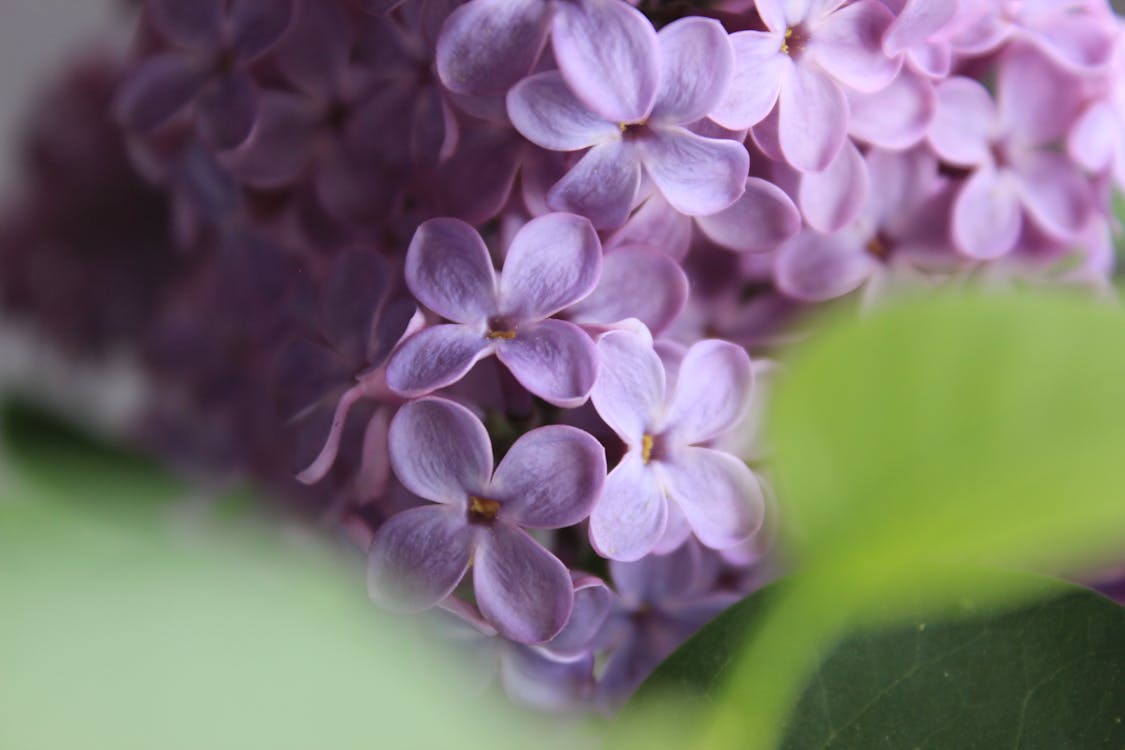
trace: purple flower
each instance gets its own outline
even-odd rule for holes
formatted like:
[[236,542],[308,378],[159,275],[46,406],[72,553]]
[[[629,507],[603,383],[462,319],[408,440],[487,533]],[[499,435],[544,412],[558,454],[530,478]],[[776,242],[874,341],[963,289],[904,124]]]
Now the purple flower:
[[[549,192],[549,205],[556,210],[571,211],[588,217],[600,230],[622,226],[650,181],[677,211],[692,216],[718,213],[743,195],[750,159],[744,147],[735,141],[700,136],[685,127],[708,115],[727,88],[733,58],[727,35],[714,19],[684,18],[665,27],[648,47],[639,50],[608,37],[605,41],[619,61],[619,70],[612,71],[610,81],[572,80],[557,71],[536,74],[520,82],[507,94],[508,113],[516,129],[535,144],[547,149],[567,152],[590,149]],[[625,84],[637,77],[649,83],[645,88],[631,89]]]
[[955,0],[896,0],[888,4],[894,9],[896,4],[900,6],[895,19],[886,30],[882,43],[883,52],[890,58],[904,53],[910,66],[933,78],[942,78],[948,75],[952,65],[952,47],[947,32],[963,10]]
[[889,58],[882,52],[882,37],[894,17],[879,0],[862,0],[845,4],[844,0],[787,3],[780,0],[756,0],[757,7],[767,31],[742,31],[731,36],[735,54],[732,83],[720,105],[711,113],[711,118],[728,129],[745,129],[762,121],[776,105],[778,109],[780,148],[787,162],[802,171],[820,171],[829,165],[843,144],[848,129],[849,111],[843,87],[873,93],[889,84],[899,70],[901,58]]
[[599,283],[591,294],[566,310],[567,318],[576,323],[595,327],[612,325],[634,317],[652,331],[661,331],[671,323],[686,304],[689,290],[688,279],[679,263],[652,245],[628,244],[606,249]]
[[248,65],[269,51],[288,29],[292,16],[293,0],[233,0],[227,8],[223,0],[147,0],[146,6],[152,23],[174,46],[173,50],[148,58],[123,85],[117,101],[117,112],[127,127],[139,132],[149,132],[161,126],[193,101],[196,127],[202,137],[217,149],[230,149],[242,143],[250,133],[258,109],[258,86],[247,69]]
[[433,219],[420,225],[407,252],[405,273],[408,286],[421,304],[454,323],[431,326],[408,338],[389,360],[387,385],[406,397],[418,396],[455,383],[479,360],[493,353],[528,391],[556,405],[573,408],[587,399],[597,373],[597,356],[592,340],[577,325],[549,317],[584,298],[595,288],[602,270],[601,244],[589,220],[569,214],[551,214],[528,221],[514,237],[498,279],[483,239],[470,225],[455,219]]
[[725,433],[743,417],[749,402],[753,377],[750,360],[743,349],[727,342],[706,339],[690,347],[671,377],[649,340],[637,333],[622,330],[609,332],[597,343],[602,368],[591,398],[600,416],[627,445],[627,453],[609,475],[604,492],[590,519],[590,538],[596,550],[606,558],[629,561],[643,557],[667,539],[678,538],[681,543],[691,532],[705,545],[719,549],[732,546],[749,537],[762,524],[763,500],[758,482],[748,467],[734,456],[701,445]]
[[1060,239],[1075,238],[1091,215],[1092,195],[1088,182],[1074,164],[1053,145],[1066,134],[1075,119],[1080,103],[1074,80],[1031,47],[1011,48],[1001,62],[996,104],[982,84],[965,77],[951,77],[938,86],[939,108],[928,139],[943,161],[972,169],[955,202],[951,233],[957,248],[974,259],[993,259],[1007,254],[1017,243],[1025,214],[1050,235]]
[[472,566],[475,601],[486,620],[504,636],[521,643],[543,643],[561,632],[573,610],[574,592],[568,569],[529,535],[524,528],[551,529],[577,524],[588,515],[604,483],[606,467],[603,449],[591,436],[572,427],[556,425],[535,429],[518,439],[493,473],[493,458],[489,437],[481,422],[466,408],[448,400],[428,397],[403,406],[391,424],[389,438],[391,463],[397,477],[413,493],[437,503],[396,514],[381,527],[373,540],[368,567],[369,592],[376,602],[401,612],[427,609],[451,594]]
[[1089,103],[1070,132],[1067,143],[1069,155],[1084,168],[1095,173],[1110,173],[1120,189],[1125,190],[1125,44],[1119,44],[1113,68],[1096,83],[1101,93]]

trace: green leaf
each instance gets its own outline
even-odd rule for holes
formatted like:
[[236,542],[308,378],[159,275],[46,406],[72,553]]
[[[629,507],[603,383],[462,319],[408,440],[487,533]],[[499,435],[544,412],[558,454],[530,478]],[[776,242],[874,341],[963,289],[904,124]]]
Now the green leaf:
[[80,747],[95,750],[184,750],[432,748],[503,749],[579,746],[584,727],[545,724],[520,714],[481,686],[483,676],[460,662],[469,655],[445,650],[416,617],[407,622],[380,616],[366,599],[362,558],[341,559],[339,549],[282,520],[215,513],[145,462],[92,446],[69,431],[23,414],[7,432],[9,473],[0,488],[0,748],[47,750]]
[[[896,626],[856,632],[829,647],[804,685],[781,744],[782,750],[836,750],[1002,748],[1057,750],[1116,750],[1125,744],[1125,609],[1086,589],[1026,575],[1025,587],[1047,587],[1049,598],[1011,610],[966,598],[954,615],[935,620],[919,616]],[[695,696],[701,701],[722,700],[730,664],[759,629],[785,583],[770,586],[722,614],[667,660],[648,681],[637,698],[642,703],[664,694]]]

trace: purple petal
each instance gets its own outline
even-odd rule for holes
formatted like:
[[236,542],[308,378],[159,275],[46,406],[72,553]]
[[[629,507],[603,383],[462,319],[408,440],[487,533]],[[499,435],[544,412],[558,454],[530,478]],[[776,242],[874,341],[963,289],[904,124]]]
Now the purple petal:
[[1016,242],[1022,225],[1021,210],[1016,187],[1010,181],[989,166],[976,171],[961,188],[955,201],[952,219],[952,234],[954,242],[959,249],[970,257],[983,260],[993,259],[1004,255],[1012,249]]
[[465,407],[446,399],[429,397],[408,403],[400,408],[391,423],[388,435],[389,457],[396,476],[405,487],[422,498],[449,505],[463,511],[469,495],[480,493],[487,487],[493,466],[492,452],[488,434],[480,420]]
[[822,69],[845,85],[858,91],[871,92],[879,90],[891,82],[901,66],[901,57],[892,58],[884,54],[882,47],[883,35],[893,20],[892,12],[879,0],[859,0],[846,5],[831,13],[813,33],[806,52]]
[[667,503],[668,519],[664,533],[661,538],[653,548],[651,557],[670,554],[683,546],[692,535],[692,530],[685,516],[675,503]]
[[866,162],[850,139],[843,147],[830,165],[824,171],[802,175],[798,195],[798,202],[809,225],[816,230],[827,233],[835,232],[845,226],[858,216],[868,195],[869,183]]
[[716,107],[727,90],[733,67],[733,51],[726,32],[717,20],[687,16],[664,27],[658,34],[661,60],[660,84],[651,117],[674,124],[687,124],[703,118]]
[[1072,129],[1067,140],[1067,151],[1069,156],[1085,169],[1094,172],[1100,172],[1113,166],[1117,151],[1122,148],[1122,125],[1112,105],[1106,101],[1093,103],[1081,116]]
[[259,106],[257,123],[247,141],[229,156],[229,167],[242,183],[261,189],[276,189],[290,185],[298,179],[309,163],[317,130],[317,111],[310,101],[300,96],[277,92],[263,93]]
[[407,397],[416,397],[453,384],[465,376],[475,363],[493,351],[495,345],[486,338],[483,331],[457,324],[431,326],[407,338],[392,355],[387,365],[386,382],[394,392]]
[[752,471],[739,459],[721,451],[698,447],[685,447],[677,450],[673,460],[661,463],[660,468],[670,483],[669,495],[684,513],[696,536],[703,544],[714,549],[725,549],[743,542],[759,529],[764,517],[765,503],[761,488]]
[[338,349],[347,353],[354,361],[363,361],[368,353],[373,324],[391,279],[391,272],[384,257],[371,248],[354,248],[341,253],[334,262],[322,295],[321,305],[322,317],[327,334]]
[[1083,104],[1083,79],[1063,70],[1033,48],[1026,46],[1014,46],[1002,58],[997,86],[997,97],[999,116],[1006,132],[1013,134],[1020,142],[1028,144],[1044,144],[1065,136]]
[[436,67],[442,83],[449,89],[457,93],[474,96],[503,95],[515,83],[532,70],[546,43],[551,21],[550,5],[540,0],[472,0],[450,14],[443,26],[436,50]]
[[573,408],[586,400],[597,376],[598,361],[597,352],[590,337],[575,324],[549,318],[519,330],[513,339],[500,341],[497,347],[497,356],[524,388],[552,404],[565,408]]
[[331,469],[337,457],[345,423],[351,409],[359,399],[365,395],[362,386],[353,386],[342,395],[338,402],[333,415],[328,435],[320,452],[307,467],[297,474],[296,479],[305,484],[315,484],[325,477]]
[[335,95],[341,88],[352,47],[352,31],[350,23],[340,4],[329,2],[303,2],[301,11],[284,40],[276,49],[274,56],[281,71],[303,92],[326,98]]
[[574,595],[569,573],[564,565],[524,531],[496,522],[479,537],[473,568],[474,592],[482,614],[500,634],[519,643],[532,644],[548,641],[561,631],[571,613]]
[[958,10],[957,3],[952,1],[934,2],[930,0],[907,0],[904,6],[885,33],[882,44],[884,53],[892,57],[902,53],[911,48],[922,44],[935,35],[954,18]]
[[774,250],[798,232],[801,227],[801,216],[789,196],[774,184],[756,177],[749,177],[746,182],[746,189],[742,197],[728,208],[716,214],[696,219],[697,226],[713,242],[731,250],[756,253]]
[[599,496],[606,476],[606,463],[604,449],[594,438],[584,431],[565,425],[550,425],[527,432],[514,443],[497,468],[488,491],[490,497],[501,502],[504,521],[528,528],[560,528],[577,524],[588,516]]
[[849,244],[845,238],[837,235],[825,235],[808,229],[782,247],[776,259],[774,269],[777,286],[786,294],[796,299],[815,302],[835,298],[853,291],[869,278],[876,267],[876,261],[860,247]]
[[572,151],[586,148],[606,138],[619,136],[620,131],[616,125],[589,111],[573,94],[557,71],[549,71],[525,78],[508,92],[507,101],[508,115],[514,127],[526,138],[541,147],[558,151]]
[[711,119],[725,127],[737,130],[748,128],[762,121],[774,107],[779,94],[786,57],[780,50],[781,40],[780,35],[755,31],[741,31],[730,36],[734,57],[731,80],[725,94],[717,106],[710,114]]
[[146,7],[154,26],[169,39],[179,45],[191,48],[211,48],[217,43],[222,16],[223,0],[147,0]]
[[711,339],[698,342],[690,347],[679,367],[674,393],[669,406],[665,424],[677,443],[692,444],[708,441],[728,431],[744,417],[751,401],[753,381],[753,372],[749,356],[742,348],[729,342]]
[[[524,150],[518,142],[518,136],[509,129],[502,130],[476,127],[463,134],[456,152],[440,168],[436,187],[443,195],[443,213],[460,218],[472,224],[482,224],[496,216],[507,202],[521,164],[524,160]],[[524,185],[528,179],[524,171]]]
[[517,232],[510,245],[499,280],[500,313],[525,322],[543,319],[587,296],[598,283],[602,266],[601,241],[589,220],[572,214],[554,213],[532,219]]
[[755,0],[754,5],[767,29],[772,32],[779,34],[785,32],[790,23],[795,23],[804,20],[807,13],[807,2],[790,2],[786,0]]
[[545,657],[540,649],[512,645],[500,650],[499,665],[500,680],[509,699],[517,705],[533,709],[538,712],[557,713],[577,712],[588,707],[589,698],[595,687],[594,672],[594,657],[588,653],[577,654],[573,659],[561,661]]
[[576,322],[608,325],[630,318],[636,318],[652,331],[660,331],[669,325],[686,304],[688,293],[688,280],[680,264],[663,252],[646,245],[621,246],[606,255],[602,267],[601,278],[595,290],[587,297],[569,308],[570,318]]
[[848,107],[846,99],[836,82],[813,65],[786,63],[779,98],[779,139],[781,151],[790,165],[801,171],[819,171],[827,168],[839,151],[845,141],[848,118]]
[[196,95],[206,80],[206,75],[191,60],[180,54],[168,53],[153,57],[145,62],[125,80],[115,102],[115,109],[118,120],[129,129],[137,132],[146,133],[165,123],[185,107]]
[[496,278],[488,250],[480,236],[472,226],[458,219],[441,218],[428,220],[418,227],[408,249],[404,272],[407,284],[416,299],[432,311],[450,320],[466,324],[479,324],[496,311]]
[[571,616],[563,630],[552,640],[541,648],[554,659],[571,660],[579,658],[585,654],[607,618],[615,597],[612,591],[599,579],[592,576],[574,574],[574,603]]
[[940,83],[936,88],[937,100],[937,110],[928,132],[929,142],[943,160],[962,166],[972,166],[983,163],[989,159],[990,145],[996,122],[996,109],[988,90],[975,80],[962,77],[954,77]]
[[553,210],[575,213],[588,218],[597,229],[613,229],[625,223],[633,206],[641,183],[641,162],[632,144],[617,139],[594,146],[558,183],[552,187],[548,195],[548,203]]
[[1019,192],[1026,210],[1041,228],[1057,238],[1074,240],[1083,229],[1092,213],[1094,202],[1089,182],[1064,155],[1045,151],[1041,151],[1021,157],[1014,170],[1019,183]]
[[233,43],[244,59],[250,60],[265,53],[278,42],[289,28],[293,18],[294,0],[233,0],[229,14],[229,20],[233,33]]
[[662,127],[653,129],[638,143],[646,171],[668,202],[679,212],[693,216],[714,214],[732,205],[743,194],[749,167],[749,156],[743,144],[733,141],[705,138],[678,127]]
[[196,110],[197,124],[201,137],[219,151],[233,148],[244,142],[250,134],[257,113],[258,99],[258,88],[246,70],[236,69],[229,74],[211,82],[200,94]]
[[922,140],[935,116],[937,107],[937,98],[932,84],[928,79],[905,66],[896,79],[887,87],[875,93],[867,94],[854,93],[848,96],[850,112],[849,131],[852,136],[873,145],[890,149],[907,149]]
[[656,99],[660,73],[660,51],[657,35],[648,19],[639,11],[621,0],[581,0],[558,5],[552,31],[552,46],[559,70],[577,97],[596,113],[615,123],[640,122],[648,116]]
[[615,587],[630,606],[637,607],[645,604],[662,605],[677,601],[698,587],[702,563],[700,546],[694,543],[681,545],[666,555],[652,555],[633,562],[613,560],[608,564]]
[[590,539],[595,550],[602,556],[612,560],[633,561],[646,556],[664,533],[667,521],[667,502],[653,468],[644,464],[636,451],[630,451],[607,477],[602,495],[590,517]]
[[636,244],[657,247],[674,259],[681,260],[687,255],[691,243],[692,227],[691,219],[671,209],[667,201],[656,191],[647,198],[622,227],[614,233],[606,244],[607,248]]
[[[870,149],[865,160],[870,183],[878,188],[870,191],[862,213],[862,219],[872,231],[906,222],[911,225],[920,223],[910,213],[915,207],[929,199],[934,193],[938,178],[938,164],[936,156],[928,149],[923,147],[904,152],[878,149]],[[911,230],[918,230],[917,226],[910,226]]]
[[597,381],[591,393],[591,399],[599,415],[614,432],[631,447],[639,447],[647,430],[653,426],[665,404],[665,370],[649,339],[630,331],[621,330],[608,332],[598,340],[597,351],[600,362],[600,369]]
[[1060,63],[1082,74],[1087,74],[1104,66],[1111,61],[1118,37],[1118,27],[1113,20],[1091,14],[1068,14],[1064,12],[1055,14],[1050,23],[1037,31],[1036,40],[1040,47]]
[[367,574],[369,596],[377,604],[391,610],[405,613],[422,611],[431,607],[452,593],[467,571],[471,557],[473,532],[460,510],[437,506],[426,506],[405,511],[394,516],[383,524],[376,533],[369,554]]

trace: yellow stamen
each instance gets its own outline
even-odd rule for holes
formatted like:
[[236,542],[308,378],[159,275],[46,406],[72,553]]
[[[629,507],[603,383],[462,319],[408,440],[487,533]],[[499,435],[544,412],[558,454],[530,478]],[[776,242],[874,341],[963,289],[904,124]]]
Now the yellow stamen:
[[499,339],[510,340],[516,337],[516,330],[510,330],[492,331],[490,330],[486,336],[489,339]]
[[881,260],[885,260],[889,254],[889,249],[881,238],[877,236],[871,239],[866,245],[867,252],[873,256]]
[[787,28],[784,35],[784,40],[781,46],[781,53],[789,54],[790,49],[788,41],[793,35],[793,28]]
[[471,518],[476,521],[490,521],[494,519],[499,511],[500,507],[500,503],[494,500],[474,496],[470,496],[468,513]]
[[654,439],[652,435],[644,434],[642,437],[641,452],[642,462],[646,464],[649,462],[654,444]]

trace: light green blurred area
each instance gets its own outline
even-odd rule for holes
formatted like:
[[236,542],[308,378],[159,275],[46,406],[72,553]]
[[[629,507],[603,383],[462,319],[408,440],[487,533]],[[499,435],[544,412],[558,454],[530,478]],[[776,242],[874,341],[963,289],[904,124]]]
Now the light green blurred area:
[[4,750],[137,749],[479,748],[525,747],[528,736],[540,747],[583,747],[578,728],[520,715],[482,688],[482,680],[418,629],[417,622],[380,618],[366,600],[361,563],[342,561],[323,539],[275,521],[242,519],[198,498],[144,465],[97,451],[84,455],[78,446],[45,448],[41,439],[29,453],[7,462],[0,511],[0,744]]

